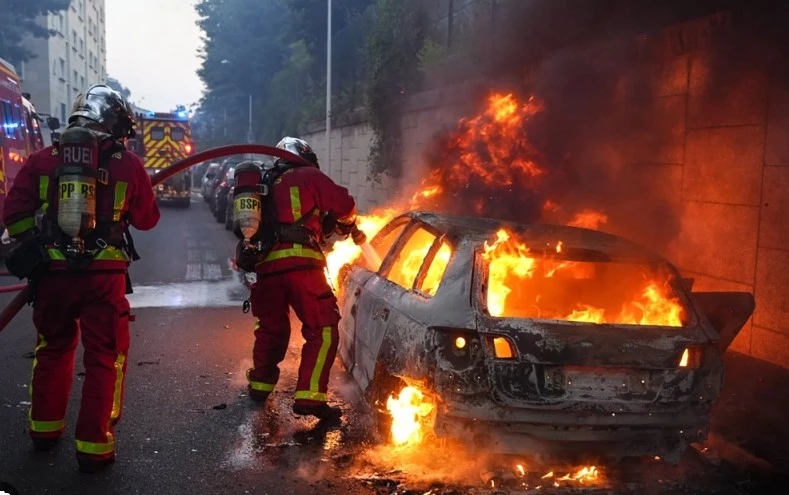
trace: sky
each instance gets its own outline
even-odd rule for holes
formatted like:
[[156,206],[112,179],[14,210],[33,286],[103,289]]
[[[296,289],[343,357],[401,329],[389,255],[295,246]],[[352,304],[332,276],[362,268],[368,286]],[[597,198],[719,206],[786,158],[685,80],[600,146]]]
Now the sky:
[[117,79],[131,90],[131,101],[143,108],[155,111],[168,111],[180,104],[187,106],[200,100],[203,89],[203,85],[196,73],[201,61],[198,57],[198,50],[202,45],[200,40],[201,32],[196,23],[198,17],[194,10],[195,0],[105,0],[107,60],[107,74]]

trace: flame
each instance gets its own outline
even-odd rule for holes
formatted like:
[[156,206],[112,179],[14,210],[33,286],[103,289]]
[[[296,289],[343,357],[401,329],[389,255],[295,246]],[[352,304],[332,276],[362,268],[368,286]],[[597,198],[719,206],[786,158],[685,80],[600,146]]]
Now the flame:
[[[331,249],[326,255],[328,278],[333,287],[338,287],[338,278],[340,270],[344,265],[352,263],[361,257],[362,253],[361,248],[353,243],[352,239],[349,238],[335,242]],[[368,215],[361,215],[357,217],[357,226],[366,234],[368,239],[372,239],[397,213],[393,208],[377,210]]]
[[587,305],[582,305],[582,309],[575,310],[565,318],[568,321],[582,322],[603,323],[605,322],[604,315],[604,310]]
[[500,317],[504,312],[506,299],[511,291],[505,282],[508,275],[513,274],[520,278],[531,277],[536,262],[534,258],[529,256],[529,250],[525,244],[514,241],[506,230],[500,229],[496,234],[497,238],[493,244],[484,243],[484,257],[489,264],[488,309],[491,315]]
[[560,481],[576,481],[582,483],[587,482],[591,482],[597,480],[599,476],[599,472],[595,466],[588,466],[582,468],[576,472],[572,474],[568,474],[563,477],[557,479]]
[[397,446],[416,445],[422,442],[424,436],[423,429],[427,419],[434,407],[430,402],[426,401],[423,393],[415,387],[407,386],[401,390],[397,398],[389,396],[386,406],[392,418],[391,434],[393,443]]
[[608,216],[599,211],[589,209],[585,209],[576,214],[568,224],[570,226],[585,228],[595,230],[599,229],[600,226],[608,222]]
[[[513,304],[524,304],[520,299],[509,299],[510,295],[521,281],[534,278],[538,273],[547,280],[558,273],[575,280],[594,279],[594,264],[569,261],[555,262],[549,259],[537,258],[525,243],[518,241],[508,230],[500,229],[492,243],[485,242],[483,257],[488,264],[489,276],[487,290],[487,303],[489,315],[497,317],[514,315],[507,309]],[[640,288],[635,286],[632,298],[621,303],[619,310],[610,311],[579,301],[574,309],[568,314],[553,314],[540,308],[541,296],[537,295],[534,302],[536,316],[568,321],[600,324],[605,323],[681,327],[684,310],[679,300],[672,292],[667,280],[662,283],[649,278]],[[560,240],[555,247],[555,252],[560,255],[564,248]]]

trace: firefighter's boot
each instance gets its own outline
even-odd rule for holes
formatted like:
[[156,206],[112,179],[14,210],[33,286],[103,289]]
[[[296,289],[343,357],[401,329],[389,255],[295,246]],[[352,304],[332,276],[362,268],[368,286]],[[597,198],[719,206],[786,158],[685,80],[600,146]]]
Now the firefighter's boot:
[[111,456],[104,458],[98,458],[86,456],[77,456],[78,467],[80,472],[90,474],[96,473],[105,470],[113,464],[115,460],[114,452]]
[[38,438],[34,437],[32,440],[35,451],[45,452],[49,452],[53,450],[59,441],[60,437],[52,438]]
[[294,404],[293,408],[293,412],[298,415],[307,416],[314,416],[324,421],[333,422],[338,422],[342,416],[342,410],[337,407],[333,407],[324,402],[316,405]]
[[256,402],[261,404],[265,404],[270,394],[270,392],[256,390],[250,386],[248,386],[248,391],[250,399]]

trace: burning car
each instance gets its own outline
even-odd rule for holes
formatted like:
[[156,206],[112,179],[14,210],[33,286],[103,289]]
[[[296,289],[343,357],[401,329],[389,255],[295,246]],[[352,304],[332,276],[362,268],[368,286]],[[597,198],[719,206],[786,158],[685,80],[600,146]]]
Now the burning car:
[[608,458],[653,455],[675,458],[691,443],[705,439],[709,412],[718,395],[722,378],[722,355],[752,313],[755,301],[750,293],[691,292],[692,280],[682,278],[669,262],[645,248],[617,236],[577,227],[515,224],[480,218],[455,217],[436,213],[414,212],[395,217],[371,240],[372,253],[341,269],[338,278],[340,311],[340,360],[371,403],[380,405],[406,385],[415,387],[433,402],[431,424],[436,435],[458,438],[492,453],[564,456],[578,452]]

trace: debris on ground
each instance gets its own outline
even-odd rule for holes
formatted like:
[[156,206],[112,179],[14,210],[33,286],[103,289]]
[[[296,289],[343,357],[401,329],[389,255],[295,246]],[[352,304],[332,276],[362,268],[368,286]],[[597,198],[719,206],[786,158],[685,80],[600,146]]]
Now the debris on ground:
[[228,407],[226,403],[223,403],[213,406],[213,409],[216,410],[223,410],[227,408]]
[[136,364],[139,366],[150,365],[159,365],[160,363],[160,361],[158,360],[156,361],[140,361]]

